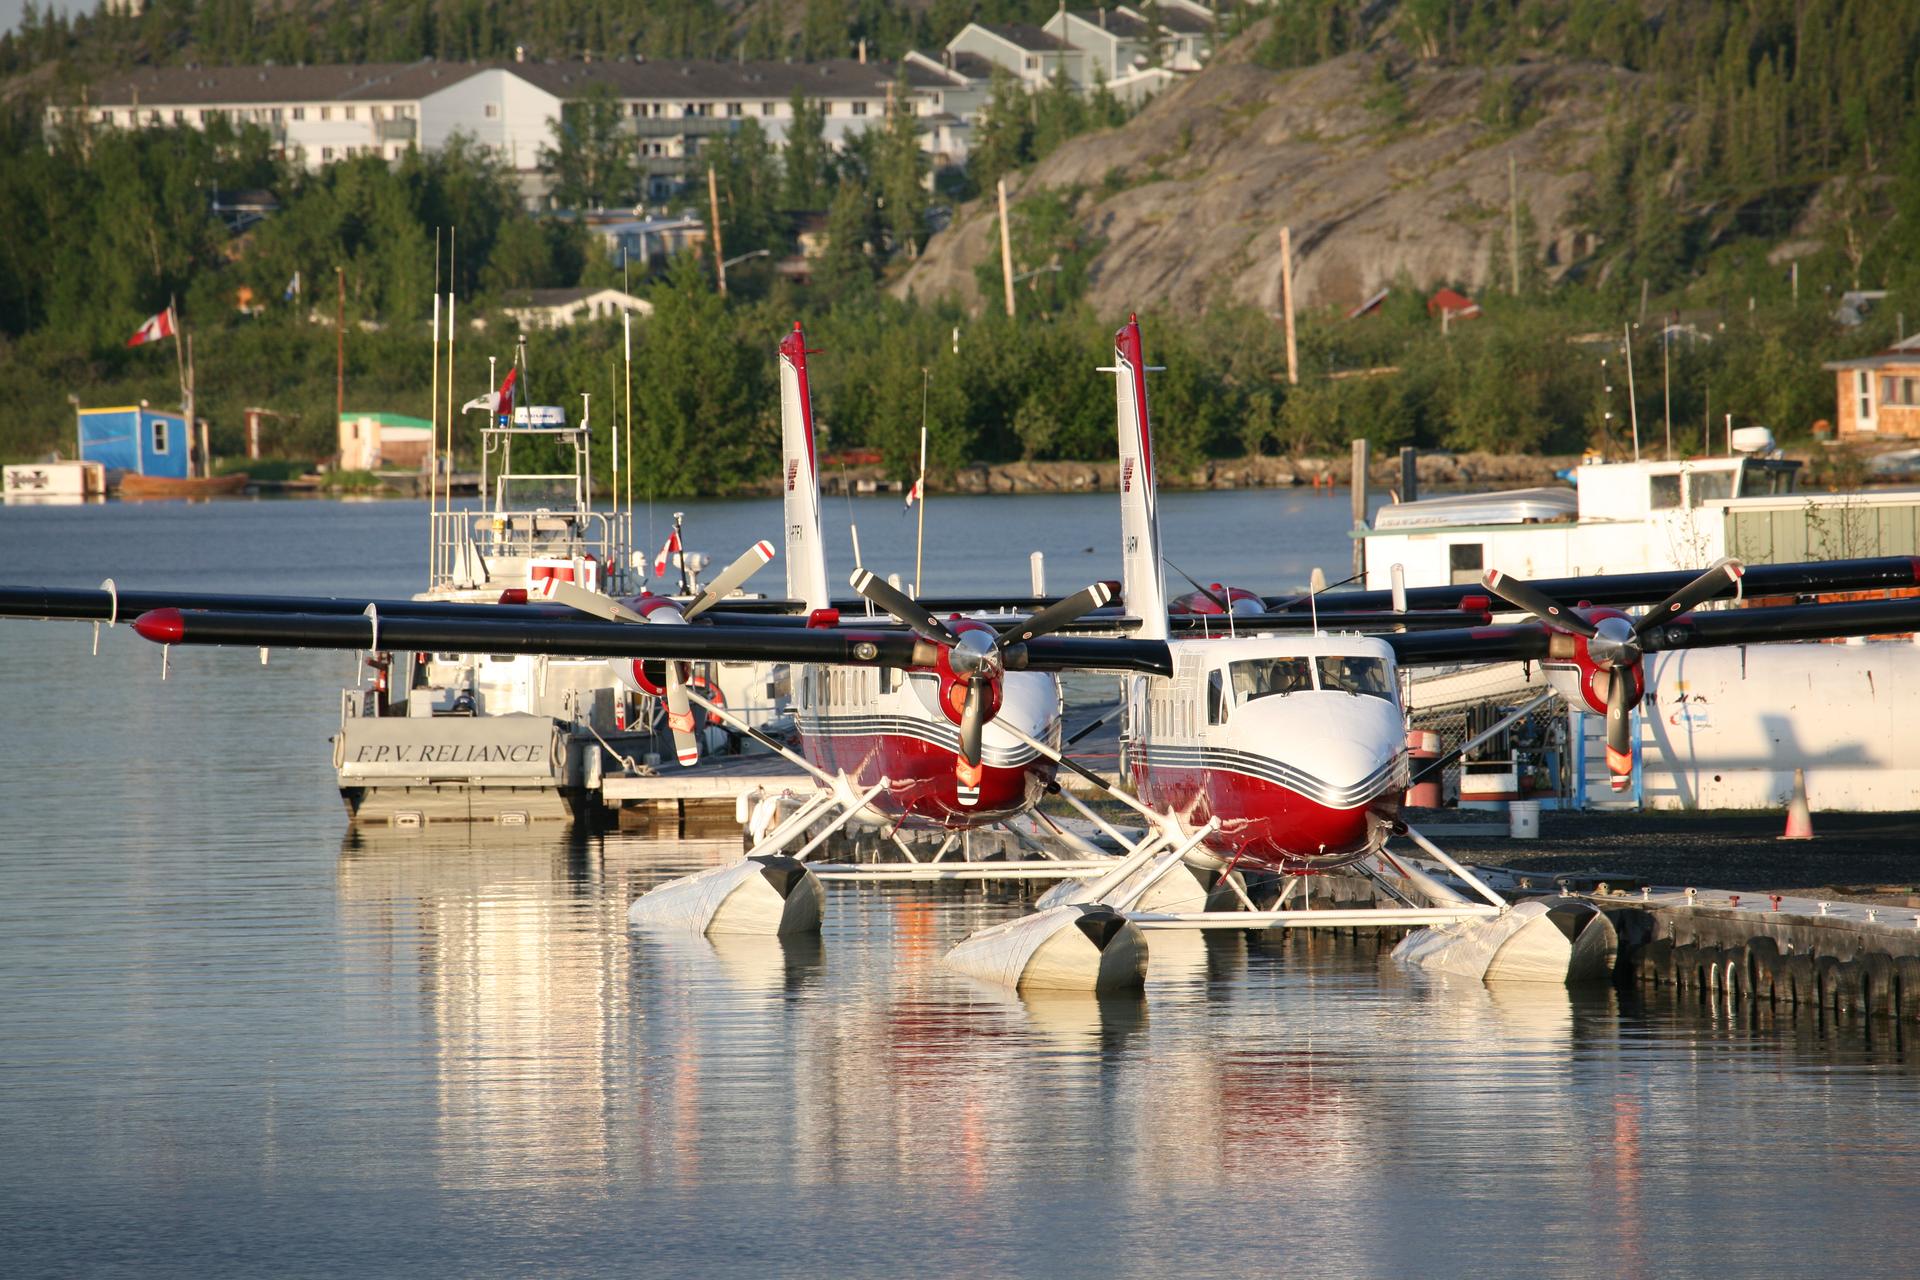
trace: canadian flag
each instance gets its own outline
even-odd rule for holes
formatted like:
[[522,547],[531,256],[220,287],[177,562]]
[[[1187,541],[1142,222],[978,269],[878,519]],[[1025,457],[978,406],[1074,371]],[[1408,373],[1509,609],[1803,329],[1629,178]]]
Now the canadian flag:
[[503,426],[510,423],[514,410],[515,391],[518,370],[516,366],[510,370],[500,387],[496,410],[497,417]]
[[923,478],[917,478],[907,492],[905,499],[905,506],[910,509],[915,503],[923,498]]
[[125,343],[126,347],[133,347],[175,336],[176,329],[171,306],[162,312],[148,318]]
[[681,552],[682,548],[677,527],[670,535],[654,562],[653,571],[655,577],[664,577],[671,557]]

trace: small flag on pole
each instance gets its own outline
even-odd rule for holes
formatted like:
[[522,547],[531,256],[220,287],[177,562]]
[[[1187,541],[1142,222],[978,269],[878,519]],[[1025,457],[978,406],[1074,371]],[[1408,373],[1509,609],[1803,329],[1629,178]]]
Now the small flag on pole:
[[300,273],[297,269],[283,292],[283,300],[290,303],[301,293],[301,280]]
[[924,476],[916,479],[907,492],[905,498],[905,507],[910,510],[918,500],[922,500]]
[[162,312],[148,318],[125,343],[126,347],[133,347],[175,336],[176,329],[171,306]]
[[496,409],[499,425],[503,427],[509,426],[514,412],[515,392],[518,368],[511,369],[501,384]]
[[678,528],[671,532],[669,537],[654,562],[653,571],[655,577],[664,577],[671,558],[681,552],[682,548]]

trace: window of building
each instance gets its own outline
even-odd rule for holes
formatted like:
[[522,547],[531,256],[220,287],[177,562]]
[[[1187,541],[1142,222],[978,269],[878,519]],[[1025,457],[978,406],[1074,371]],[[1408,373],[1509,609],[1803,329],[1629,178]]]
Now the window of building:
[[1484,567],[1484,552],[1482,543],[1464,543],[1448,546],[1450,581],[1451,585],[1474,585],[1480,582]]
[[743,104],[736,102],[731,102],[726,104],[726,115],[729,117],[740,117],[743,113]]
[[332,161],[334,158],[334,148],[330,146],[323,146],[321,149],[321,158],[323,163]]
[[149,113],[148,122],[150,125],[157,126],[162,123],[162,118],[159,110],[154,110]]
[[851,114],[855,116],[863,116],[867,114],[867,103],[862,101],[856,101],[851,104]]
[[152,423],[152,452],[156,454],[167,454],[169,450],[169,434],[168,429],[169,423],[164,419],[155,419]]
[[386,118],[386,111],[383,105],[376,104],[370,107],[371,118],[377,121]]
[[328,121],[331,117],[331,107],[322,105],[319,109],[319,119],[322,121]]
[[412,118],[414,114],[414,107],[410,104],[396,106],[394,109],[395,118]]
[[1861,430],[1874,430],[1874,421],[1873,381],[1871,373],[1866,370],[1856,370],[1857,423]]
[[[343,120],[351,121],[355,119],[355,108],[352,106],[347,106],[343,108]],[[490,109],[489,114],[492,114]]]
[[186,123],[184,110],[177,109],[172,112],[173,122],[176,125],[183,125]]
[[499,108],[497,103],[487,103],[484,107],[484,117],[490,119],[497,118],[499,114]]
[[114,120],[114,113],[108,109],[100,113],[99,118],[100,122],[104,124],[111,125]]
[[1039,69],[1039,58],[1032,56],[1027,56],[1024,61],[1025,69],[1030,71]]
[[1920,406],[1920,378],[1887,376],[1881,378],[1880,403],[1904,407]]
[[296,106],[291,109],[291,118],[296,121],[302,121],[305,117],[305,110],[303,106]]
[[777,104],[771,101],[766,101],[761,104],[761,116],[771,117],[777,114]]

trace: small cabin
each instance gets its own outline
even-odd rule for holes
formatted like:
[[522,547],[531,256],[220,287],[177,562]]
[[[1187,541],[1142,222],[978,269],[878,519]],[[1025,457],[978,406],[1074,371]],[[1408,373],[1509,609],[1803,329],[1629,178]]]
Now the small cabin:
[[154,477],[187,478],[191,473],[192,442],[184,414],[157,411],[142,405],[78,410],[78,435],[82,461],[101,463],[109,473],[132,473]]
[[349,411],[340,416],[338,427],[339,463],[342,470],[367,471],[382,469],[423,469],[432,447],[434,433],[432,424],[426,420],[394,413]]
[[1920,333],[1903,339],[1879,354],[1860,359],[1824,363],[1823,368],[1837,375],[1836,434],[1837,441],[1863,441],[1920,438]]

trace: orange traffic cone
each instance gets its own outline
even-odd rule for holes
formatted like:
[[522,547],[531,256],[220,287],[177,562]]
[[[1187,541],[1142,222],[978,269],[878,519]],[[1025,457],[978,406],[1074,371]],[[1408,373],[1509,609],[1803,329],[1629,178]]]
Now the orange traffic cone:
[[1804,769],[1796,768],[1794,775],[1794,785],[1789,805],[1784,833],[1780,838],[1784,840],[1805,840],[1814,838],[1814,834],[1805,783]]

